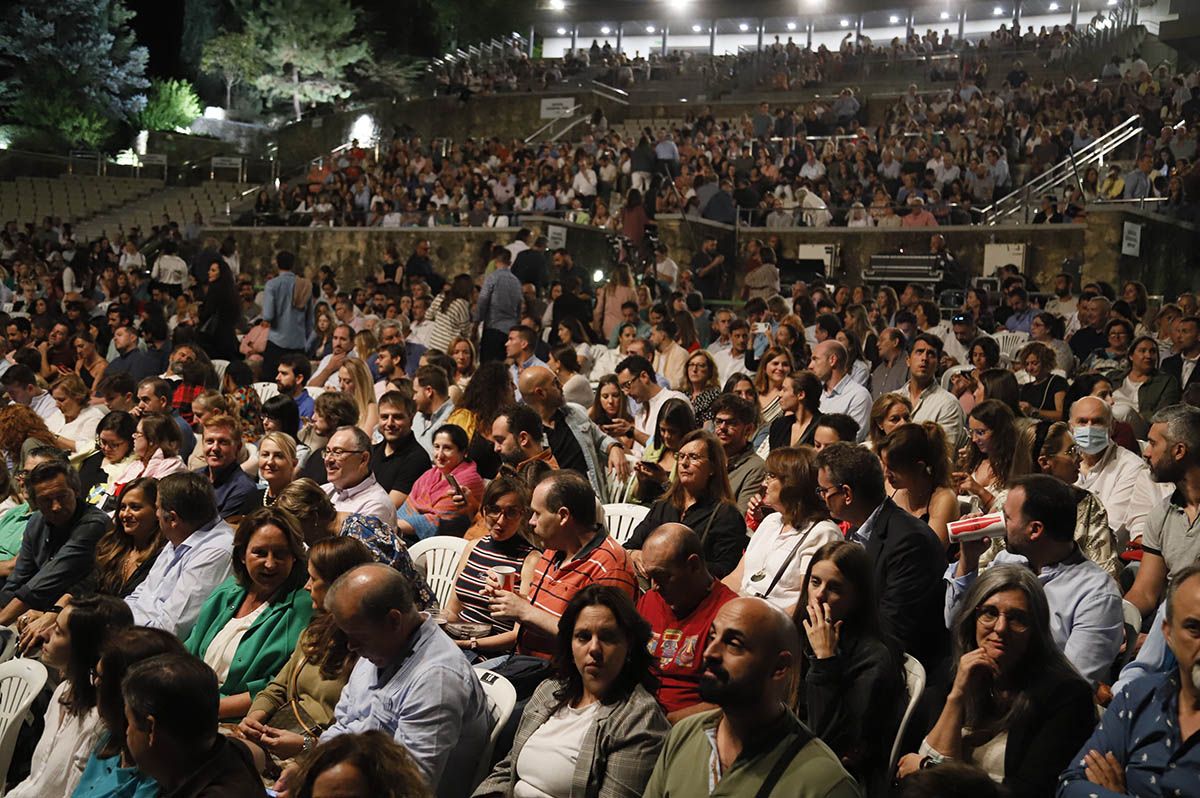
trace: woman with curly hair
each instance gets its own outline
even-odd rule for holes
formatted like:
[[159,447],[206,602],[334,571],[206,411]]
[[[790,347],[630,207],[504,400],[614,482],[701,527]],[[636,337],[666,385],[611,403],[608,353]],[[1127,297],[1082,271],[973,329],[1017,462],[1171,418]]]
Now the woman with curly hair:
[[711,353],[703,349],[690,353],[685,364],[685,380],[676,388],[688,396],[697,420],[703,424],[712,420],[712,405],[720,395],[719,369]]
[[29,452],[42,445],[58,448],[56,437],[51,433],[42,417],[29,407],[18,403],[14,403],[0,409],[0,448],[10,472],[19,470]]
[[446,423],[458,426],[466,432],[469,440],[467,453],[471,461],[475,463],[480,475],[487,479],[494,478],[500,467],[500,460],[495,451],[491,436],[492,423],[503,407],[514,402],[514,389],[508,368],[501,362],[491,362],[481,364],[464,389],[461,399],[447,418]]

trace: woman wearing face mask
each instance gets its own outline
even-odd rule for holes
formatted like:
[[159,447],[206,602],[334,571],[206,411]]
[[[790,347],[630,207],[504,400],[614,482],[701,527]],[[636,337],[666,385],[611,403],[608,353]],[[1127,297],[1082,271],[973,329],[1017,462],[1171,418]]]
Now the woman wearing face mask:
[[959,470],[952,475],[960,494],[970,494],[986,513],[999,510],[1008,486],[1013,478],[1029,473],[1031,469],[1029,447],[1009,407],[998,400],[989,399],[978,405],[972,412],[968,420],[970,443],[959,452]]
[[[1031,449],[1036,455],[1037,472],[1052,476],[1070,486],[1078,502],[1074,538],[1084,555],[1116,579],[1122,567],[1117,555],[1117,542],[1109,523],[1107,512],[1095,494],[1074,485],[1080,474],[1080,452],[1068,424],[1060,422],[1038,422]],[[1004,548],[1004,537],[992,540],[992,547],[980,559],[980,567],[985,567],[998,552]]]
[[[653,694],[657,686],[650,669],[652,659],[647,647],[651,639],[650,625],[637,613],[630,599],[614,587],[591,585],[575,595],[560,619],[553,661],[558,675],[541,683],[524,709],[511,750],[472,795],[483,798],[598,796],[641,796],[670,727]],[[607,754],[601,758],[590,754],[594,751]]]

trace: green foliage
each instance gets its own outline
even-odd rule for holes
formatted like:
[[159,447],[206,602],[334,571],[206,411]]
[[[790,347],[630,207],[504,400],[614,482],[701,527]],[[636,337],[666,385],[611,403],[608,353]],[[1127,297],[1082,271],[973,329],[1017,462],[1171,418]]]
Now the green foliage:
[[373,60],[361,66],[359,70],[365,79],[377,85],[389,93],[401,96],[413,91],[424,75],[426,67],[426,61],[408,58],[390,59]]
[[349,68],[370,60],[370,49],[357,29],[358,16],[347,0],[260,0],[242,8],[247,31],[253,35],[261,51],[264,64],[262,73],[254,79],[254,85],[270,99],[291,100],[295,116],[299,120],[304,106],[325,103],[350,96],[353,87],[348,78]]
[[143,129],[157,131],[169,131],[179,128],[186,128],[203,113],[203,108],[195,90],[188,81],[173,79],[161,80],[155,79],[152,83],[150,95],[146,106],[139,116],[139,124]]
[[232,91],[235,86],[249,84],[263,72],[265,65],[259,45],[253,33],[248,31],[236,32],[222,31],[219,35],[205,44],[200,59],[200,67],[204,73],[219,76],[226,86],[226,107],[230,108],[232,101]]
[[147,50],[137,45],[129,23],[133,15],[120,0],[7,0],[0,14],[0,115],[48,132],[70,143],[97,147],[115,128],[117,123],[133,121],[145,105]]

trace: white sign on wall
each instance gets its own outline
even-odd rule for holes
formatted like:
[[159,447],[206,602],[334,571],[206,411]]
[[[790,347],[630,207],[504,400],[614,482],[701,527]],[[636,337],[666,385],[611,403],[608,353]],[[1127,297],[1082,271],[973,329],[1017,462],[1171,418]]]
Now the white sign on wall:
[[147,153],[139,156],[139,159],[143,165],[167,165],[167,156],[164,154],[153,154]]
[[1123,232],[1121,246],[1121,254],[1126,255],[1136,256],[1140,255],[1140,246],[1142,230],[1142,225],[1126,221],[1123,226]]
[[1012,264],[1023,270],[1025,265],[1026,243],[990,243],[985,245],[982,276],[987,277],[994,276],[997,270],[1002,266]]
[[556,225],[548,225],[546,236],[548,244],[548,248],[552,250],[556,249],[565,248],[567,241],[567,228]]
[[562,98],[545,98],[541,100],[540,107],[540,117],[543,119],[553,119],[566,117],[570,115],[576,104],[573,97],[564,97]]
[[230,157],[214,156],[211,160],[211,168],[215,169],[222,168],[227,168],[240,169],[242,164],[242,158],[238,157]]

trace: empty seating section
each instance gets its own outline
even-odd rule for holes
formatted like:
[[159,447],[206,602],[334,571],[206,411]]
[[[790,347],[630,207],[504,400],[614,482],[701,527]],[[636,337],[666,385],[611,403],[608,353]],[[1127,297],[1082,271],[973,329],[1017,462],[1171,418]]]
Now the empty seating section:
[[0,219],[39,223],[47,215],[72,224],[77,240],[88,240],[136,226],[145,231],[162,222],[164,213],[182,226],[193,219],[195,213],[199,212],[207,224],[217,217],[224,218],[227,203],[235,204],[250,186],[228,181],[210,181],[197,186],[166,186],[159,180],[141,178],[86,175],[64,175],[56,178],[24,177],[0,183]]

